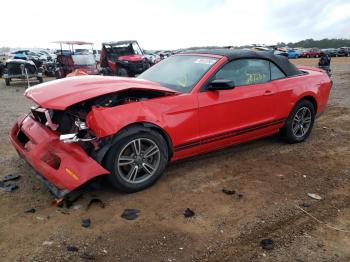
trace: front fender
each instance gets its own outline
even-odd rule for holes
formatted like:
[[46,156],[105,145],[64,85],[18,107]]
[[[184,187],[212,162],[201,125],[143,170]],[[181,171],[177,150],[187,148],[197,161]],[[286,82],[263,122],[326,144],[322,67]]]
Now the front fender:
[[87,114],[87,124],[89,128],[93,131],[96,136],[100,138],[110,136],[115,134],[123,128],[131,124],[138,122],[148,122],[156,125],[161,127],[161,115],[157,115],[156,113],[151,111],[140,102],[132,103],[121,105],[114,107],[99,107],[93,106],[91,111]]

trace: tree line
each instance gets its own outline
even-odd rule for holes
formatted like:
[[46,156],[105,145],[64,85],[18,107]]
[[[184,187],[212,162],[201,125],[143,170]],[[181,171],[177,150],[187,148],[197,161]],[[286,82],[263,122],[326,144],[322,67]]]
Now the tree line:
[[315,40],[311,38],[309,39],[301,40],[301,41],[293,43],[285,43],[283,42],[277,43],[277,46],[284,47],[284,46],[293,47],[311,48],[315,47],[320,48],[335,48],[346,47],[350,47],[350,39],[342,39],[344,38],[338,39],[335,38],[331,39],[327,38],[319,40]]

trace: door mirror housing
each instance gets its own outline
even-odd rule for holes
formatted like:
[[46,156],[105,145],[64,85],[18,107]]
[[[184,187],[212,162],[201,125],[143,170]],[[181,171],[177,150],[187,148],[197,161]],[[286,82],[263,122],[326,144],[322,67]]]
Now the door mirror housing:
[[215,90],[226,90],[233,89],[235,87],[234,82],[233,80],[225,79],[217,79],[215,80],[214,80],[209,84],[207,89],[210,90],[214,91]]

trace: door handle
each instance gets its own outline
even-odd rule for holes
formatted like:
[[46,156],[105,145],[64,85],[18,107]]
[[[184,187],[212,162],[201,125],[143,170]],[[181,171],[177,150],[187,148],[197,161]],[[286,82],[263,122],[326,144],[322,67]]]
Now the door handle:
[[264,93],[264,95],[273,95],[274,93],[270,90],[266,90]]

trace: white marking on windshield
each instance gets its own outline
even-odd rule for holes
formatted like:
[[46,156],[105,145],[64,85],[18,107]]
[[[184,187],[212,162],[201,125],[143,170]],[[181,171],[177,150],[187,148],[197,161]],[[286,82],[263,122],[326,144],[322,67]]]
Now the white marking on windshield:
[[210,65],[214,64],[217,60],[216,59],[204,58],[199,58],[195,60],[194,63],[203,64]]

